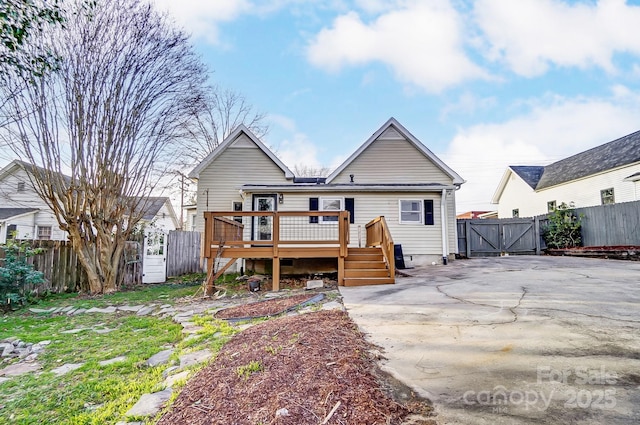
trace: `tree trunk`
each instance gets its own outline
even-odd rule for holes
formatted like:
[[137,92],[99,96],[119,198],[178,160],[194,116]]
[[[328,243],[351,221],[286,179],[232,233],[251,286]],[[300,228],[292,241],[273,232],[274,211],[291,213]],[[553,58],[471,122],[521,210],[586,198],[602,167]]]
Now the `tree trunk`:
[[95,253],[91,251],[91,246],[85,243],[80,237],[75,229],[69,229],[71,245],[77,256],[80,263],[87,274],[88,282],[88,287],[81,287],[81,291],[91,294],[97,294],[102,293],[103,287],[102,280],[98,271]]

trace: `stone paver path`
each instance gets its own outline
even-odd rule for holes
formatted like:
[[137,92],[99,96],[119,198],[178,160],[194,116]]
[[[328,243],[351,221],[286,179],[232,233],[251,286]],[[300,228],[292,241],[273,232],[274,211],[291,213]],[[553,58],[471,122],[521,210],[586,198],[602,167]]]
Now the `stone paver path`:
[[[217,311],[237,304],[237,300],[225,298],[220,300],[202,301],[185,305],[173,306],[169,304],[128,305],[86,308],[64,307],[54,307],[47,309],[29,308],[30,312],[43,316],[55,315],[104,314],[134,314],[138,316],[157,316],[161,318],[171,317],[173,321],[181,325],[186,339],[195,337],[202,328],[191,321],[195,315],[213,314]],[[157,414],[171,397],[175,383],[186,380],[191,376],[190,366],[209,361],[214,355],[209,349],[184,353],[178,355],[178,363],[167,367],[163,373],[165,389],[151,394],[144,394],[124,416],[133,418],[149,417]],[[35,372],[41,370],[41,365],[34,361],[37,354],[28,362],[23,360],[0,370],[0,385],[7,380],[25,373]],[[147,367],[157,367],[169,364],[176,351],[172,346],[155,354],[146,361]],[[72,334],[84,332],[106,333],[116,330],[104,327],[102,323],[91,328],[78,328],[62,331],[62,333]],[[84,362],[65,364],[51,371],[58,375],[69,373],[83,366]],[[321,309],[345,309],[339,301],[328,301],[325,296]],[[123,355],[99,362],[100,367],[127,360]],[[290,314],[305,314],[318,309],[308,306]],[[280,293],[266,293],[263,298],[269,299],[287,295]],[[33,345],[39,352],[51,341],[44,341]],[[130,422],[118,421],[116,425],[142,425],[142,422]],[[250,322],[235,326],[240,330],[250,327]],[[10,342],[0,347],[0,353],[5,348],[9,350]]]

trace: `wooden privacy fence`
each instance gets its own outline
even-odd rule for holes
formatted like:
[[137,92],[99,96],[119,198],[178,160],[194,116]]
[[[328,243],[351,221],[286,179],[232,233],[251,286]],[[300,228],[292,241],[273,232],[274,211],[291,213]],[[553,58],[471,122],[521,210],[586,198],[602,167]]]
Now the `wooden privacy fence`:
[[476,257],[498,256],[507,254],[512,255],[532,255],[539,254],[544,245],[541,239],[541,217],[533,218],[491,219],[457,220],[458,242],[458,249],[460,254],[469,258]]
[[[72,247],[68,241],[35,240],[26,242],[34,248],[42,248],[44,252],[29,259],[30,263],[34,265],[34,269],[43,272],[46,282],[36,287],[25,288],[29,291],[35,290],[39,293],[49,292],[53,293],[76,292],[87,287],[87,276]],[[200,233],[196,232],[171,231],[168,236],[167,255],[167,276],[178,276],[183,274],[201,272],[200,257],[201,252]],[[121,258],[118,273],[118,281],[120,285],[132,286],[142,283],[144,238],[140,235],[133,240],[128,241]],[[4,252],[0,246],[0,266],[4,257]]]
[[[461,255],[469,257],[484,256],[493,256],[507,254],[539,254],[541,250],[547,249],[540,234],[548,222],[547,214],[532,218],[483,219],[463,220],[457,220],[458,240],[458,248]],[[575,214],[582,216],[581,236],[582,240],[582,246],[591,247],[640,246],[640,201],[576,208]]]
[[200,259],[201,251],[201,233],[188,231],[171,231],[168,236],[167,249],[167,277],[186,275],[185,274],[202,272],[202,267]]
[[576,208],[575,212],[582,215],[582,246],[605,246],[640,245],[640,201],[629,202],[581,208]]

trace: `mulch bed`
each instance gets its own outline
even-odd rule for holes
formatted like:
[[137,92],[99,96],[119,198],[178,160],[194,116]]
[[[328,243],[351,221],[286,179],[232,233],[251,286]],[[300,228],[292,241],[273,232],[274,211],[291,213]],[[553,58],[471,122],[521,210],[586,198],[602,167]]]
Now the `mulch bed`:
[[317,294],[302,294],[284,298],[277,298],[261,301],[246,304],[235,307],[229,308],[216,312],[215,317],[221,319],[228,319],[254,317],[269,316],[284,312],[288,309],[313,298]]
[[[222,348],[214,362],[202,370],[187,383],[170,410],[159,421],[159,425],[191,424],[252,425],[260,424],[295,425],[340,424],[379,424],[398,425],[410,412],[409,408],[396,402],[381,389],[386,386],[374,375],[375,363],[368,351],[371,348],[345,312],[332,310],[278,318],[253,326],[236,335]],[[420,402],[421,414],[431,408]]]

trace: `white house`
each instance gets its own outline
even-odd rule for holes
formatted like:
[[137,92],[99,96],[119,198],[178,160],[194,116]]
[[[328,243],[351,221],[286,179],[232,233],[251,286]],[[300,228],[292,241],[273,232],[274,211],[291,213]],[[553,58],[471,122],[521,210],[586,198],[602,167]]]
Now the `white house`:
[[[67,240],[67,233],[60,228],[55,216],[49,207],[37,194],[29,176],[29,171],[33,165],[18,160],[14,160],[0,171],[0,243],[5,243],[9,237],[24,240]],[[143,273],[143,283],[163,282],[166,278],[166,244],[168,232],[178,227],[178,220],[168,197],[150,197],[144,205],[145,210],[141,223],[145,225],[146,233],[144,252]]]
[[492,203],[497,204],[499,218],[516,217],[528,217],[545,214],[563,203],[577,207],[583,207],[640,200],[640,131],[623,137],[545,166],[509,166],[505,172],[492,199]]
[[[197,211],[195,228],[200,231],[204,230],[203,213],[209,211],[311,211],[346,210],[350,212],[350,247],[357,247],[362,242],[365,223],[384,215],[395,244],[401,244],[406,261],[417,265],[452,258],[457,250],[455,193],[465,181],[434,154],[394,118],[390,118],[341,165],[326,178],[297,178],[246,126],[240,126],[234,131],[190,173],[189,177],[198,180]],[[321,224],[324,217],[316,217]]]
[[55,215],[41,198],[36,193],[28,174],[29,164],[16,160],[0,170],[0,243],[4,243],[14,235],[19,239],[66,240],[68,235],[59,228]]

